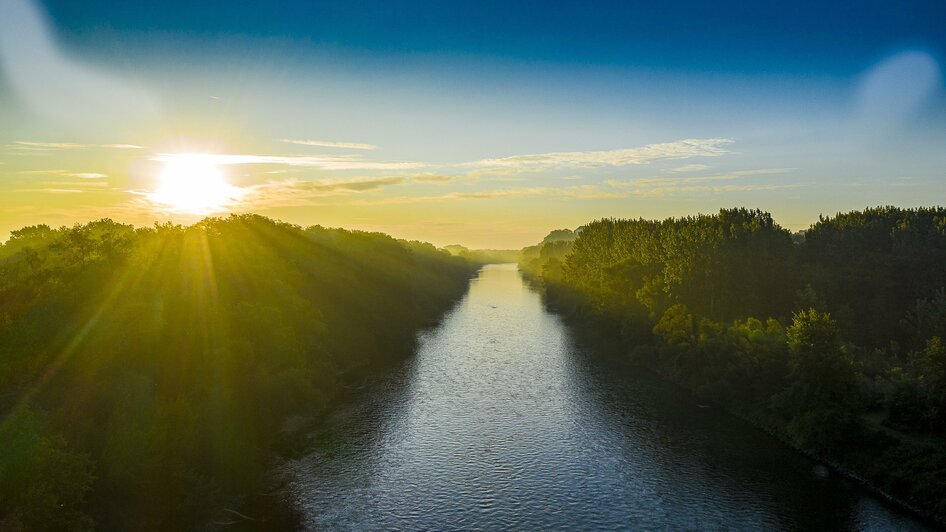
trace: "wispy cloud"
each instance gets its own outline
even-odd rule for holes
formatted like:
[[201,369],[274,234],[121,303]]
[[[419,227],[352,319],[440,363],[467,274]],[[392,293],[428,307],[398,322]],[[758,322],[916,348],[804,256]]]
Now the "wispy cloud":
[[372,200],[361,200],[354,203],[364,205],[392,205],[420,203],[457,200],[494,199],[516,197],[539,196],[548,195],[553,189],[542,187],[512,189],[476,192],[455,192],[438,195],[416,196],[404,196],[384,198]]
[[703,184],[766,174],[780,174],[793,170],[784,168],[768,168],[736,171],[729,174],[713,176],[641,179],[624,181],[618,180],[611,180],[604,182],[607,186],[603,188],[597,185],[578,185],[559,187],[529,187],[479,191],[453,192],[436,195],[414,196],[404,196],[370,199],[358,199],[352,203],[361,205],[389,205],[466,200],[490,200],[510,198],[539,197],[582,199],[586,200],[603,199],[617,199],[633,197],[657,197],[684,194],[697,194],[778,190],[799,187],[801,184]]
[[372,144],[362,143],[340,142],[316,140],[294,139],[277,139],[279,142],[298,145],[323,147],[334,148],[354,149],[361,150],[377,150],[378,146]]
[[34,189],[20,189],[19,192],[47,193],[54,194],[70,194],[81,193],[84,191],[80,189],[49,188],[36,188]]
[[705,194],[710,193],[715,194],[733,192],[770,191],[798,188],[802,184],[792,184],[764,185],[761,184],[757,185],[693,185],[650,187],[645,187],[635,190],[629,191],[629,195],[639,197],[659,197],[672,195],[689,194]]
[[419,183],[436,184],[443,184],[448,183],[454,180],[455,176],[436,174],[419,174],[411,176],[411,181]]
[[725,181],[737,179],[742,179],[758,175],[782,174],[792,172],[793,168],[767,168],[765,169],[742,170],[718,175],[686,177],[667,177],[645,178],[626,180],[611,179],[605,182],[609,185],[618,188],[623,188],[649,186],[675,186],[684,184],[704,182]]
[[315,198],[361,193],[379,190],[385,187],[406,183],[408,179],[402,176],[385,176],[383,177],[362,177],[351,179],[344,179],[309,181],[294,179],[268,182],[243,188],[245,195],[241,202],[241,207],[248,208],[261,209],[286,206],[297,206],[312,205]]
[[15,150],[24,151],[38,151],[71,150],[97,148],[118,149],[144,149],[140,146],[131,144],[85,144],[69,142],[48,142],[26,141],[15,141],[9,147]]
[[486,200],[528,197],[557,197],[591,199],[599,199],[627,197],[626,193],[610,191],[603,191],[593,185],[562,187],[535,187],[465,192],[454,192],[440,195],[391,197],[372,200],[360,200],[353,203],[364,205],[388,205],[463,200]]
[[731,173],[741,176],[763,175],[772,174],[781,174],[791,172],[797,169],[795,168],[766,168],[762,169],[746,170],[735,171]]
[[99,188],[104,188],[109,186],[109,182],[94,180],[87,180],[83,181],[52,181],[42,182],[41,185],[76,188],[88,188],[92,189]]
[[556,152],[526,155],[517,155],[494,159],[485,159],[464,164],[468,166],[507,168],[591,168],[647,164],[659,160],[682,159],[693,157],[711,157],[724,155],[731,152],[725,147],[732,143],[733,139],[719,138],[689,139],[666,143],[650,144],[642,147],[602,151]]
[[[407,161],[382,162],[368,161],[352,157],[330,156],[296,156],[274,155],[236,154],[199,154],[200,158],[210,164],[223,165],[283,165],[297,167],[306,167],[333,170],[405,170],[423,168],[429,166],[427,163]],[[197,154],[170,153],[172,154],[159,154],[150,158],[154,161],[166,162],[181,158],[193,158]]]
[[70,177],[93,180],[107,178],[107,174],[92,172],[72,172],[60,169],[41,169],[37,170],[30,170],[18,172],[22,175],[49,175]]
[[712,168],[708,165],[700,164],[689,164],[681,166],[675,168],[669,169],[670,172],[681,173],[693,172],[697,172],[705,170]]

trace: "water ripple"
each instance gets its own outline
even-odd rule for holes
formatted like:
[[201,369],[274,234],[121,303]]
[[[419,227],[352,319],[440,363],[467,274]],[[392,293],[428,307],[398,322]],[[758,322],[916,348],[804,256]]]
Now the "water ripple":
[[813,464],[764,435],[714,410],[697,408],[671,388],[645,375],[631,376],[606,362],[543,308],[540,297],[523,284],[513,266],[487,266],[462,302],[437,329],[422,335],[419,351],[398,374],[376,384],[366,401],[336,415],[325,432],[313,435],[315,451],[290,465],[294,494],[311,530],[576,530],[652,529],[695,530],[854,529],[885,530],[922,529],[920,525],[834,477],[815,475]]

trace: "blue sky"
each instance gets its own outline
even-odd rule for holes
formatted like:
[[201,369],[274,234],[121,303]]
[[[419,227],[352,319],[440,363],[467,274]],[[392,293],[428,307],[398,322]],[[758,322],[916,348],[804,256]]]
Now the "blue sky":
[[[946,49],[946,2],[614,2],[184,2],[180,1],[98,2],[0,0],[0,9],[31,8],[46,19],[38,31],[53,52],[44,56],[20,45],[33,37],[0,38],[0,112],[5,124],[0,143],[0,234],[28,223],[71,223],[105,215],[138,223],[167,218],[185,222],[194,216],[146,203],[168,153],[214,153],[229,181],[244,191],[228,210],[253,210],[291,221],[382,230],[400,236],[476,246],[521,246],[557,227],[573,227],[600,216],[663,217],[739,205],[769,209],[784,226],[802,229],[822,214],[879,204],[915,205],[941,203],[946,195],[946,102],[942,70]],[[62,86],[41,81],[62,75]],[[29,24],[2,27],[9,34]],[[67,174],[103,175],[79,180]]]
[[147,0],[135,2],[104,1],[91,3],[55,0],[46,3],[61,30],[80,34],[108,29],[123,32],[178,32],[211,38],[223,34],[282,38],[369,53],[406,53],[425,52],[492,57],[517,60],[655,67],[661,69],[692,69],[720,73],[856,74],[859,64],[868,63],[894,48],[917,45],[941,52],[946,44],[946,9],[940,1],[787,2],[773,1],[594,2],[424,1],[275,2],[210,0],[201,2]]

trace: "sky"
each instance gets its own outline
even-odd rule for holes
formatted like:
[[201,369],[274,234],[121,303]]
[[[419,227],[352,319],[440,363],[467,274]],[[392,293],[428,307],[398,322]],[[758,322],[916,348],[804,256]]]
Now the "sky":
[[787,229],[804,229],[823,215],[878,205],[942,205],[946,196],[946,4],[940,0],[885,2],[625,2],[403,1],[298,2],[142,0],[138,1],[0,0],[0,240],[31,224],[70,225],[106,217],[142,226],[167,220],[188,224],[208,215],[255,212],[294,223],[382,231],[398,237],[481,248],[516,248],[535,243],[552,229],[576,227],[602,217],[663,218],[738,206],[766,209]]

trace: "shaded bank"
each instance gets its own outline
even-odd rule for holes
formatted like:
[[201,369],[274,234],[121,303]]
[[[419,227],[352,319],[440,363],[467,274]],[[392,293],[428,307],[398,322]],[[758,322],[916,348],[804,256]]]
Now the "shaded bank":
[[586,225],[569,241],[546,242],[524,256],[522,266],[543,290],[548,302],[575,322],[603,327],[605,334],[623,345],[625,359],[648,367],[692,393],[702,403],[722,406],[940,522],[946,514],[942,494],[946,486],[946,349],[941,338],[946,337],[946,269],[946,209],[902,209],[884,207],[823,218],[804,234],[792,235],[777,225],[768,213],[744,209],[721,210],[718,214],[659,220],[601,220]]
[[399,241],[382,234],[295,226],[251,215],[205,220],[191,227],[164,225],[141,229],[104,220],[70,228],[28,227],[16,232],[0,249],[0,528],[51,529],[183,529],[233,521],[246,495],[264,491],[267,466],[285,445],[290,451],[294,427],[331,407],[353,381],[414,352],[417,331],[435,322],[465,291],[474,266],[424,243]]

